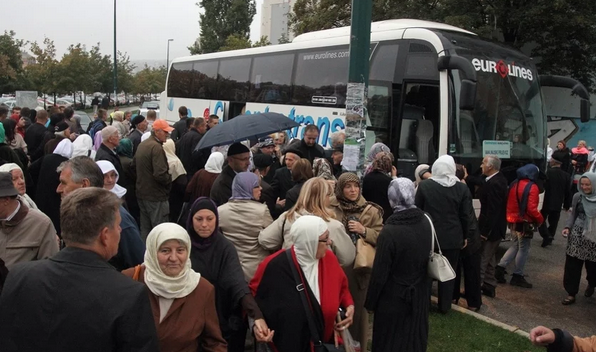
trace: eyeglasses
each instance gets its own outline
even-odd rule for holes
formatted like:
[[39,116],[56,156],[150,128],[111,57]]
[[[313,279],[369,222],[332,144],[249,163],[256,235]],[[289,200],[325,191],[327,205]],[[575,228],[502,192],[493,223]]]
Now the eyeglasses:
[[323,243],[327,243],[329,241],[329,237],[328,237],[325,239],[318,240],[318,242]]

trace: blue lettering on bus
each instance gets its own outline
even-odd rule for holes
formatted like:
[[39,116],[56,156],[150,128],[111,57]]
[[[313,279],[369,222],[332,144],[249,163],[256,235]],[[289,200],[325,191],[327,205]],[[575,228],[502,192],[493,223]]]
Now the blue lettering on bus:
[[[314,117],[309,115],[300,115],[296,114],[296,108],[292,107],[287,117],[289,118],[301,125],[301,126],[288,130],[289,139],[296,138],[302,139],[304,135],[304,125],[313,124],[317,125],[320,131],[319,139],[318,142],[325,147],[329,145],[329,137],[331,133],[345,129],[345,122],[340,118],[335,118],[332,120],[327,116]],[[246,110],[246,114],[260,113],[260,111],[254,111]],[[270,112],[270,108],[268,105],[264,110],[264,112]]]

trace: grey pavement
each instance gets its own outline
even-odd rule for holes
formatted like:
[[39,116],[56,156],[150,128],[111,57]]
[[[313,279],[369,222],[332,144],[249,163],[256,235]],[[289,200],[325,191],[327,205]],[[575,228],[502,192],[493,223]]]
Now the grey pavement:
[[[563,287],[563,275],[565,259],[566,240],[560,234],[568,217],[566,212],[562,211],[558,232],[552,245],[546,248],[541,248],[542,239],[537,232],[533,238],[528,261],[525,268],[526,279],[533,284],[533,288],[527,289],[517,287],[506,284],[498,284],[496,298],[489,298],[483,295],[483,305],[479,313],[488,317],[510,325],[518,327],[528,332],[537,325],[542,325],[553,328],[557,327],[565,329],[575,335],[588,336],[596,334],[596,295],[590,298],[584,297],[584,291],[587,286],[584,269],[575,305],[565,306],[560,303],[567,295]],[[498,255],[502,256],[511,242],[502,242]],[[512,272],[512,264],[507,269],[508,274]],[[508,282],[511,276],[507,275]]]

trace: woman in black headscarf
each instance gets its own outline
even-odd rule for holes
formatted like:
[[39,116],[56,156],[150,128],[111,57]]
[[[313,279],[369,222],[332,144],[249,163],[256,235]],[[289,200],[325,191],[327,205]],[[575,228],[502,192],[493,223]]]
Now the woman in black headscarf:
[[250,319],[256,322],[253,330],[258,341],[270,341],[273,335],[269,330],[245,280],[236,250],[233,244],[222,235],[219,230],[219,218],[216,204],[208,197],[200,197],[194,203],[191,208],[186,227],[192,242],[191,261],[192,269],[202,275],[215,287],[216,305],[221,331],[228,344],[228,352],[244,352],[244,348],[247,326],[243,318],[242,310],[246,313]]
[[428,324],[430,288],[427,272],[428,260],[431,249],[432,232],[429,220],[422,211],[415,206],[415,190],[413,182],[406,178],[398,178],[391,182],[388,191],[389,200],[393,211],[378,237],[374,262],[365,307],[374,312],[372,352],[380,352],[407,351],[411,352],[426,351],[428,336]]

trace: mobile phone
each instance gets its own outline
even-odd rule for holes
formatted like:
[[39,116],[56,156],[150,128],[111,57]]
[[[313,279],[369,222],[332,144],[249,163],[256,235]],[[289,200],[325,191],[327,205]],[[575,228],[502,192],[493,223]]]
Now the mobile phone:
[[346,313],[346,311],[344,309],[340,308],[338,310],[341,321],[345,320],[347,318]]

